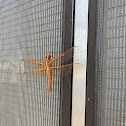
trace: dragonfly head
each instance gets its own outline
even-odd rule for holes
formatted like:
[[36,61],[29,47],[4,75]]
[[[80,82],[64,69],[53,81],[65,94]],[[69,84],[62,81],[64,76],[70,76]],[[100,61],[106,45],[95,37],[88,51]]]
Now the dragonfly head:
[[45,55],[45,58],[49,60],[51,56],[52,55],[49,54]]

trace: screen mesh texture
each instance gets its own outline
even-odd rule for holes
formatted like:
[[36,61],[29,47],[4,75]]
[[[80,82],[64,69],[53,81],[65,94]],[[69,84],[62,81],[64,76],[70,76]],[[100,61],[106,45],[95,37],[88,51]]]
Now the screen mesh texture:
[[94,105],[95,103],[94,112],[94,126],[125,126],[126,124],[126,1],[124,0],[97,0],[97,22],[96,20],[97,26],[96,45],[95,76],[95,92]]
[[62,34],[63,28],[63,0],[0,0],[0,126],[60,126],[61,113],[62,109],[61,105],[62,101],[61,96],[61,79],[58,77],[54,77],[52,81],[52,89],[53,87],[52,95],[49,95],[48,81],[47,78],[41,79],[37,79],[37,75],[23,76],[23,73],[30,70],[33,70],[31,64],[27,65],[26,66],[26,62],[25,62],[20,59],[25,59],[35,61],[41,61],[41,62],[45,60],[44,56],[48,53],[50,53],[52,57],[56,56],[61,54],[63,45],[62,46],[63,40]]

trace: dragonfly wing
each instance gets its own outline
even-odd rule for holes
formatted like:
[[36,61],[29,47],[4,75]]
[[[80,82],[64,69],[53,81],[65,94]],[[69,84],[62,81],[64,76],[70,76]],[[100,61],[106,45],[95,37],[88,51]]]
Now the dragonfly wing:
[[55,57],[50,63],[50,64],[60,59],[65,56],[66,56],[66,53],[68,56],[68,52],[69,53],[75,48],[79,46],[74,46],[76,47],[73,47],[68,50],[64,53],[59,56]]
[[62,76],[60,75],[66,76],[72,73],[73,73],[73,64],[74,66],[74,70],[76,67],[76,71],[75,72],[80,69],[81,65],[80,63],[73,63],[71,64],[67,64],[62,66],[52,67],[51,68],[52,72],[52,76]]
[[52,69],[52,76],[55,77],[65,77],[67,79],[69,87],[71,87],[71,82],[69,77],[73,74],[73,71],[76,72],[80,71],[79,72],[81,71],[79,70],[83,68],[81,68],[82,66],[82,65],[78,63],[73,64],[75,63],[71,64],[69,64],[61,66],[55,67],[50,68]]
[[39,81],[42,80],[47,77],[46,72],[46,70],[41,71],[37,72],[35,72],[39,70],[35,70],[34,72],[29,71],[25,72],[24,77],[26,77],[28,81],[29,80],[34,80],[37,81],[35,80]]
[[25,73],[24,77],[26,77],[26,79],[31,80],[41,80],[45,78],[46,76],[46,72],[44,66],[44,65],[33,64],[28,62],[22,62],[22,63],[24,70],[23,69],[24,73],[21,74],[24,74]]
[[55,64],[52,66],[61,66],[61,64],[71,64],[74,58],[76,58],[76,60],[77,60],[81,59],[83,55],[82,56],[83,52],[80,48],[81,47],[74,47],[76,48],[71,48],[71,50],[69,50],[64,54],[66,55],[63,54],[54,58],[53,57],[53,61],[52,59],[50,63],[51,63]]
[[40,72],[45,71],[45,68],[41,69],[32,71],[28,71],[23,74],[31,73],[35,73],[35,74]]
[[41,65],[45,65],[44,62],[31,61],[30,60],[22,59],[22,61],[24,61],[28,62],[32,64]]
[[73,64],[68,64],[61,66],[51,67],[51,69],[55,69],[66,68],[70,66],[77,65],[81,64],[79,63],[71,63]]

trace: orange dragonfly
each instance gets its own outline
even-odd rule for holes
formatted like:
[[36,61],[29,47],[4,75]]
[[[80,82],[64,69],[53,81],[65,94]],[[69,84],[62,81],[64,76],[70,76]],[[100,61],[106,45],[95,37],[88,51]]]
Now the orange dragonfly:
[[79,46],[74,46],[76,47],[73,47],[68,50],[64,53],[59,56],[55,57],[56,58],[51,58],[51,55],[49,54],[45,55],[46,60],[44,61],[46,62],[40,62],[32,61],[24,59],[21,60],[23,60],[33,64],[41,65],[46,66],[44,68],[37,70],[25,72],[24,74],[29,73],[34,73],[46,71],[47,73],[48,80],[49,86],[49,93],[51,96],[52,90],[52,70],[56,70],[69,67],[69,66],[76,65],[80,64],[81,63],[76,63],[68,64],[60,66],[58,66],[54,67],[52,64],[59,59],[63,57],[69,52],[73,49]]

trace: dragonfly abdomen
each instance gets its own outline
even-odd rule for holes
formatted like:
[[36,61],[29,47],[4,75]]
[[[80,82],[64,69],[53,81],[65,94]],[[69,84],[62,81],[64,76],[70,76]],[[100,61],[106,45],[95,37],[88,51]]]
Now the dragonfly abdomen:
[[49,86],[49,93],[51,96],[52,90],[52,74],[50,69],[47,69],[47,74]]

